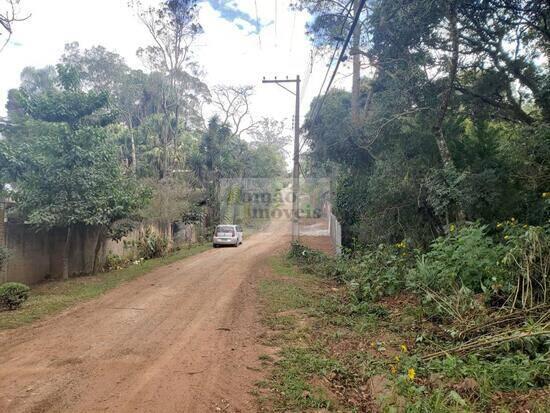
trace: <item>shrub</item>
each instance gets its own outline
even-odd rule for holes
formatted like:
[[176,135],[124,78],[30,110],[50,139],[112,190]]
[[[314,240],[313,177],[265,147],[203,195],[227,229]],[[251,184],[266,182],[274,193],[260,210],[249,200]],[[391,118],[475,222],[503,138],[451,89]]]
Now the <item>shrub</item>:
[[443,359],[430,362],[428,367],[430,371],[441,372],[446,376],[456,380],[468,378],[473,378],[488,392],[492,390],[505,391],[514,391],[547,386],[550,382],[550,366],[548,354],[538,354],[533,357],[518,353],[498,355],[491,359],[486,359],[474,354],[470,355],[463,359],[453,356],[449,356]]
[[453,225],[449,236],[439,237],[431,244],[430,251],[418,259],[416,268],[409,273],[408,284],[411,289],[419,291],[418,286],[429,286],[432,290],[441,291],[451,291],[464,286],[475,293],[486,291],[490,288],[505,284],[508,280],[507,271],[501,263],[505,253],[505,249],[502,245],[494,243],[491,237],[486,234],[486,226],[474,224],[456,230]]
[[145,232],[138,242],[138,250],[142,258],[146,259],[157,258],[163,256],[167,252],[168,246],[168,242],[167,238],[160,235],[153,231],[148,227]]
[[0,309],[14,310],[20,307],[22,303],[28,299],[30,288],[24,284],[13,282],[8,282],[0,285]]
[[104,268],[105,271],[109,271],[123,268],[127,266],[129,261],[118,255],[111,252],[109,252],[106,257]]
[[342,278],[349,286],[352,297],[357,302],[376,300],[386,296],[393,295],[403,290],[405,286],[406,275],[409,269],[414,265],[417,252],[408,248],[404,241],[394,245],[389,245],[381,244],[375,249],[366,251],[359,255],[350,259],[347,265],[347,271],[343,272]]
[[330,277],[348,285],[351,296],[356,304],[377,299],[397,293],[405,288],[405,276],[409,269],[414,265],[417,252],[407,247],[406,243],[402,242],[395,245],[379,245],[376,249],[367,250],[350,257],[345,256],[336,258],[329,257],[322,253],[311,250],[297,243],[293,244],[289,253],[289,257],[306,271]]

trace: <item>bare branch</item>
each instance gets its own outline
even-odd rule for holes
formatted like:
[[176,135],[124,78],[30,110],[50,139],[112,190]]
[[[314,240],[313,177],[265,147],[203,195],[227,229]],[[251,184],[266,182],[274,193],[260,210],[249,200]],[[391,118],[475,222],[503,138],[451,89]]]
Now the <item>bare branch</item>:
[[12,26],[14,22],[19,22],[24,21],[31,17],[31,14],[29,14],[24,17],[19,16],[19,12],[18,7],[21,0],[4,0],[5,3],[7,3],[8,9],[4,12],[0,12],[0,28],[3,30],[0,30],[0,36],[4,31],[7,35],[7,37],[0,47],[0,52],[5,48],[11,38],[13,32],[13,28]]
[[213,88],[212,93],[212,103],[222,122],[231,128],[233,136],[240,136],[243,132],[248,132],[253,128],[255,124],[249,112],[249,100],[254,92],[253,86],[226,86],[220,85]]

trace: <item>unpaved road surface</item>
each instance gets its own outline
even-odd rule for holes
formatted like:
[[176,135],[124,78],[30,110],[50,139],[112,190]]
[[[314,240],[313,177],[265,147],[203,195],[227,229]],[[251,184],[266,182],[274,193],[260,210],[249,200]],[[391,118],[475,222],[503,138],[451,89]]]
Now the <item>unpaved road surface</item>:
[[258,341],[261,331],[255,287],[268,258],[288,243],[288,221],[273,222],[267,231],[250,236],[239,248],[214,249],[158,269],[138,279],[111,291],[99,298],[82,304],[34,325],[0,333],[0,412],[249,412],[255,410],[253,398],[249,393],[255,381],[261,378],[258,356],[267,351]]

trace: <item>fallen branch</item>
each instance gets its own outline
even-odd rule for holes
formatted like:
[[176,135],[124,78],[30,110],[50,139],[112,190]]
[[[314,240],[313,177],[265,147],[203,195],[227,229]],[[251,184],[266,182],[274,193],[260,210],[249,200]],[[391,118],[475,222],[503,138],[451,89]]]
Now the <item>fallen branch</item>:
[[508,330],[492,335],[486,335],[469,341],[449,349],[438,351],[422,357],[422,361],[429,361],[443,356],[452,355],[465,355],[471,352],[483,352],[494,348],[506,343],[527,338],[538,337],[536,336],[550,335],[550,323],[547,323],[538,329],[533,329],[532,327],[528,330]]

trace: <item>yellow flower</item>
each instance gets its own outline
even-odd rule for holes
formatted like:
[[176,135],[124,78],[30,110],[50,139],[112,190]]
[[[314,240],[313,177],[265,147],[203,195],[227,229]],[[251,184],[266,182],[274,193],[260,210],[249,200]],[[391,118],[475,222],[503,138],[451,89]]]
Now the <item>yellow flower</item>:
[[400,347],[402,352],[406,353],[408,350],[407,346],[405,345],[407,344],[402,344]]
[[503,224],[502,226],[502,223],[497,223],[496,228],[502,228]]
[[542,196],[543,199],[550,198],[550,192],[544,192],[543,191]]
[[456,228],[454,224],[451,224],[450,227],[450,232],[454,232]]
[[505,235],[504,238],[506,240],[507,240],[511,237],[509,235]]
[[391,368],[391,373],[395,375],[397,373],[397,369],[395,365],[391,365],[390,370]]
[[408,378],[412,381],[414,380],[416,374],[414,369],[413,368],[409,368],[411,369],[408,369],[408,373],[407,374]]
[[395,356],[395,361],[398,362],[400,361],[400,357],[399,356]]
[[375,343],[374,342],[370,342],[370,347],[373,348],[375,347]]

